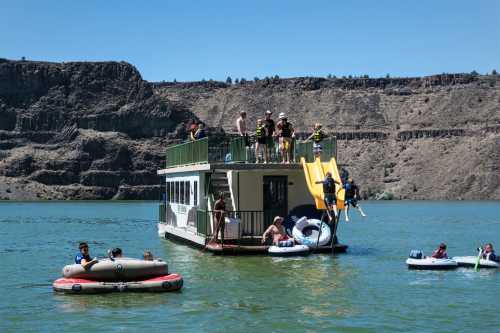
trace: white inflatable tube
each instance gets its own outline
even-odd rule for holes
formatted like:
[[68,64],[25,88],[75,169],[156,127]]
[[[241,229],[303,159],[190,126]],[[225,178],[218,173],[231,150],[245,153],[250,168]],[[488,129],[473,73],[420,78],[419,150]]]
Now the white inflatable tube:
[[65,278],[76,278],[100,281],[135,281],[168,274],[168,267],[166,262],[159,260],[148,261],[131,258],[117,258],[113,260],[109,259],[100,259],[97,263],[86,269],[81,264],[75,264],[64,266],[62,273]]
[[458,267],[457,261],[450,259],[438,259],[430,257],[427,257],[422,259],[418,259],[408,258],[405,263],[407,264],[409,269],[432,270],[439,270],[454,269]]
[[[306,223],[302,218],[300,223],[296,223],[292,231],[293,236],[296,241],[300,244],[306,245],[311,248],[316,248],[317,245],[324,246],[330,244],[331,238],[331,232],[330,228],[326,222],[321,223],[321,221],[316,219],[308,219]],[[321,227],[321,234],[319,234],[320,225]],[[318,235],[320,240],[318,242]]]
[[[458,257],[453,257],[453,261],[454,259],[458,264],[458,266],[463,267],[474,267],[476,263],[477,259],[477,256],[456,256]],[[482,268],[500,268],[500,263],[495,261],[483,259],[480,259],[479,267]]]
[[269,254],[273,256],[288,256],[301,255],[305,255],[310,253],[310,249],[308,246],[304,245],[296,245],[292,247],[286,247],[270,246],[268,250]]

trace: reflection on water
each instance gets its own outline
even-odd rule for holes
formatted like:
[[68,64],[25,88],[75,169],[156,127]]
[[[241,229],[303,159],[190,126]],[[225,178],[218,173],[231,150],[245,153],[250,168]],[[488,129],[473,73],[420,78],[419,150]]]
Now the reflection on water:
[[[264,256],[216,256],[158,238],[156,230],[156,203],[0,203],[0,287],[4,292],[0,298],[0,332],[19,331],[64,331],[73,333],[95,331],[120,332],[153,331],[196,332],[269,332],[456,332],[495,331],[500,325],[500,317],[488,315],[492,308],[497,312],[500,280],[500,270],[458,269],[454,271],[409,271],[404,262],[410,249],[421,249],[428,254],[440,242],[447,241],[449,255],[468,255],[475,252],[476,245],[486,242],[500,243],[499,203],[368,202],[363,204],[370,217],[363,220],[355,215],[351,224],[342,224],[339,230],[340,240],[351,246],[347,254],[312,254],[306,257],[281,258]],[[146,248],[169,263],[169,271],[182,273],[185,282],[182,292],[158,294],[59,295],[52,292],[50,283],[60,276],[62,267],[73,260],[79,241],[89,241],[92,255],[105,255],[107,249],[118,246],[129,256],[140,256]],[[476,213],[474,225],[466,218],[472,209]]]
[[145,293],[146,294],[128,293],[118,293],[91,295],[69,295],[54,293],[54,299],[57,303],[57,308],[63,312],[85,312],[92,309],[98,309],[121,310],[134,309],[144,307],[154,307],[159,305],[168,303],[168,298],[161,294]]

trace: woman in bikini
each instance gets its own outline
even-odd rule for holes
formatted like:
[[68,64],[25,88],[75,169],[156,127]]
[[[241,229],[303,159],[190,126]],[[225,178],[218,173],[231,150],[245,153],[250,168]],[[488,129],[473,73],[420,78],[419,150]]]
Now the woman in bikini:
[[273,245],[279,246],[280,241],[286,241],[290,239],[291,239],[287,234],[283,225],[283,218],[279,216],[276,216],[273,221],[273,224],[269,226],[262,236],[262,243],[265,243],[268,237],[271,235],[273,240]]

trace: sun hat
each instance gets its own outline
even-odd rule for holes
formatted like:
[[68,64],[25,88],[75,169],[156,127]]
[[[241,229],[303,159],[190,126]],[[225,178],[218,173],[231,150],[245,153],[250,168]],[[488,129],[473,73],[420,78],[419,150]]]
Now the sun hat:
[[286,117],[285,113],[281,112],[279,115],[279,119],[285,119]]

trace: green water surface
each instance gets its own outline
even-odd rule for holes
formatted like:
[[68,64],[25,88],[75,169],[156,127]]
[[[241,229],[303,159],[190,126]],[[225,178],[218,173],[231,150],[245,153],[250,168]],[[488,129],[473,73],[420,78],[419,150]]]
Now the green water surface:
[[[476,247],[485,242],[494,242],[500,248],[500,202],[363,202],[368,218],[363,219],[354,213],[351,223],[343,223],[339,229],[340,240],[350,246],[348,253],[334,256],[323,254],[294,258],[274,258],[266,256],[228,257],[216,256],[158,238],[156,227],[157,204],[149,202],[74,202],[12,203],[0,203],[0,332],[304,332],[500,332],[500,271],[461,269],[453,271],[408,271],[404,263],[410,249],[422,249],[428,253],[440,242],[447,241],[449,255],[474,255]],[[171,271],[180,273],[186,279],[182,292],[157,294],[61,295],[52,292],[51,282],[60,276],[61,267],[72,261],[80,240],[89,241],[92,255],[103,256],[108,248],[120,246],[126,256],[140,256],[145,248],[168,261]]]

